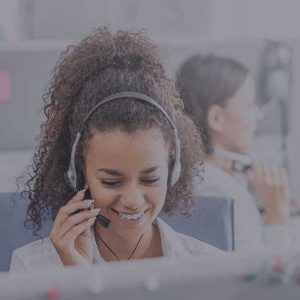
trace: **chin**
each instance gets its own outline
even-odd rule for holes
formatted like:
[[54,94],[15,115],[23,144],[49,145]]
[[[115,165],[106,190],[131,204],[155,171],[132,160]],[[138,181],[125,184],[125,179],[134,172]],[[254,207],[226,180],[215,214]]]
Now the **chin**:
[[120,237],[128,239],[131,238],[135,237],[137,238],[149,228],[150,224],[147,226],[142,226],[135,228],[129,228],[131,229],[125,228],[113,228],[113,231],[117,233]]
[[115,225],[112,229],[123,237],[131,237],[134,235],[139,235],[141,234],[151,227],[152,223],[152,217],[146,214],[141,220],[134,222],[130,222],[122,220],[116,220]]
[[236,143],[234,147],[233,146],[231,151],[238,153],[247,153],[248,150],[250,145],[250,139],[246,139],[248,140],[242,140],[237,142],[239,143]]

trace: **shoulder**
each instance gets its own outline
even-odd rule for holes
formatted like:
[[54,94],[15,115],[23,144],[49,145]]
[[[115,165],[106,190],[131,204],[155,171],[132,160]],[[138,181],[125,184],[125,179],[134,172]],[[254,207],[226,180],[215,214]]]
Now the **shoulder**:
[[194,255],[217,255],[223,253],[223,251],[213,246],[196,239],[190,236],[183,234],[177,232],[178,237],[186,250],[190,253]]
[[192,255],[195,256],[210,256],[219,255],[225,252],[213,246],[196,239],[190,236],[176,232],[180,241],[184,248],[187,253]]
[[220,250],[215,247],[194,238],[190,236],[177,232],[173,229],[166,223],[162,220],[158,218],[157,220],[157,224],[159,228],[161,236],[162,248],[163,248],[164,256],[191,256],[189,255],[196,256],[209,256],[218,255],[224,253],[224,252]]
[[201,181],[196,175],[193,179],[193,191],[194,195],[198,195],[218,197],[226,197],[234,199],[239,198],[244,198],[249,196],[247,189],[243,186],[231,175],[224,171],[220,168],[211,164],[206,162],[205,165],[205,170],[203,176],[203,181]]
[[12,259],[10,269],[10,271],[27,270],[55,266],[63,265],[62,264],[59,257],[50,239],[46,238],[32,242],[14,250],[12,255]]

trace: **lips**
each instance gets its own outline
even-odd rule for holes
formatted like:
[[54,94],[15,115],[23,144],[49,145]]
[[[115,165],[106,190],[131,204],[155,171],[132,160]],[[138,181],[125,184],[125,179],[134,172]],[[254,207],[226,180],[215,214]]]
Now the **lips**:
[[144,212],[140,212],[142,213],[132,214],[119,213],[119,217],[123,219],[130,220],[137,220],[141,218],[144,214]]
[[126,221],[137,221],[141,219],[147,211],[149,209],[147,209],[144,211],[132,213],[126,212],[120,212],[112,208],[111,208],[114,213],[117,214],[120,219]]

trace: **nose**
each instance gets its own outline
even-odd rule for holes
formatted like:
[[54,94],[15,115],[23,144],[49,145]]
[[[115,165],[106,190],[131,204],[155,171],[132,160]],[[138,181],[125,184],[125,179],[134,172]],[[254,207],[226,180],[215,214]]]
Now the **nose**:
[[123,192],[120,198],[120,202],[121,202],[123,207],[133,211],[136,210],[137,210],[142,206],[143,206],[145,200],[144,197],[143,193],[139,187],[134,184],[130,184],[132,185],[127,186],[125,190]]

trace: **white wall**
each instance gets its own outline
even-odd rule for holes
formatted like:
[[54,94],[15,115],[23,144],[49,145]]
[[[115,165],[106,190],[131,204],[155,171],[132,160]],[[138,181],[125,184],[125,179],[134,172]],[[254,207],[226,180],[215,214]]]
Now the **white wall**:
[[2,39],[0,42],[12,42],[16,41],[20,39],[19,15],[19,6],[20,0],[0,0],[0,27]]
[[247,7],[247,13],[248,17],[246,21],[248,22],[247,29],[247,37],[255,37],[259,36],[263,37],[284,38],[291,38],[300,37],[300,20],[299,16],[300,6],[300,0],[249,0],[245,0]]
[[230,38],[275,38],[275,39],[300,37],[300,17],[299,19],[300,4],[300,0],[212,0],[211,3],[212,16],[211,25],[211,38],[219,38],[223,39]]
[[[238,38],[238,39],[251,38],[273,38],[277,39],[288,38],[300,38],[300,0],[206,0],[201,1],[209,6],[206,10],[210,17],[206,19],[205,30],[194,31],[192,35],[198,34],[195,39],[201,38],[209,40],[222,39],[222,40]],[[29,0],[0,0],[0,29],[4,34],[3,39],[0,43],[6,43],[22,41],[25,37],[21,13],[22,4]],[[298,112],[300,111],[300,101],[298,97],[300,94],[299,84],[295,81],[300,77],[300,47],[298,47],[296,55],[297,59],[295,68],[296,74],[294,81],[294,88],[293,92],[294,98],[293,108],[291,112],[291,121],[292,131],[295,137],[297,137],[299,122]],[[295,138],[291,141],[292,149],[292,162],[296,167],[293,176],[295,181],[297,177],[296,171],[300,169],[300,160],[298,156],[300,152],[300,138]],[[181,5],[187,5],[198,0],[169,0],[175,1]],[[164,2],[166,6],[168,1],[152,0],[151,5],[159,7]],[[148,0],[123,0],[123,5],[130,3],[137,3],[136,1],[144,2]],[[202,13],[196,10],[193,12],[194,20],[198,14],[200,18]],[[112,3],[112,7],[121,1],[119,0],[106,0]],[[292,185],[300,187],[296,180]],[[120,9],[117,17],[120,18]],[[44,2],[48,0],[39,0]],[[110,12],[114,12],[113,8]],[[147,20],[151,20],[150,16]],[[155,20],[155,15],[152,19]]]
[[[180,6],[191,5],[194,9],[190,12],[194,20],[197,16],[203,19],[203,13],[201,17],[201,10],[205,7],[205,13],[210,15],[201,26],[205,26],[205,30],[197,30],[192,33],[198,32],[202,37],[210,39],[243,38],[259,38],[263,37],[282,38],[291,38],[300,37],[300,17],[299,19],[300,4],[300,0],[211,0],[207,1],[203,0],[199,2],[198,11],[194,12],[197,6],[195,0],[170,0]],[[0,0],[0,26],[4,32],[6,41],[14,41],[22,39],[24,35],[24,30],[21,18],[21,8],[27,0]],[[157,11],[163,6],[167,6],[167,1],[153,0],[151,3],[152,7],[157,7]],[[138,3],[145,5],[144,1],[137,2],[132,0],[122,0],[122,6],[126,4],[131,5]],[[121,2],[114,0],[108,0],[109,6],[114,6],[114,2],[119,7]],[[120,22],[120,9],[117,9],[118,13],[117,17],[115,18],[116,22]],[[48,6],[51,0],[41,0],[43,3],[49,1]],[[108,11],[112,14],[115,9]],[[153,16],[153,22],[155,22],[155,16]],[[147,22],[152,19],[148,17]],[[198,20],[199,24],[203,20]],[[105,3],[105,0],[99,1]],[[186,12],[190,11],[187,8]]]

